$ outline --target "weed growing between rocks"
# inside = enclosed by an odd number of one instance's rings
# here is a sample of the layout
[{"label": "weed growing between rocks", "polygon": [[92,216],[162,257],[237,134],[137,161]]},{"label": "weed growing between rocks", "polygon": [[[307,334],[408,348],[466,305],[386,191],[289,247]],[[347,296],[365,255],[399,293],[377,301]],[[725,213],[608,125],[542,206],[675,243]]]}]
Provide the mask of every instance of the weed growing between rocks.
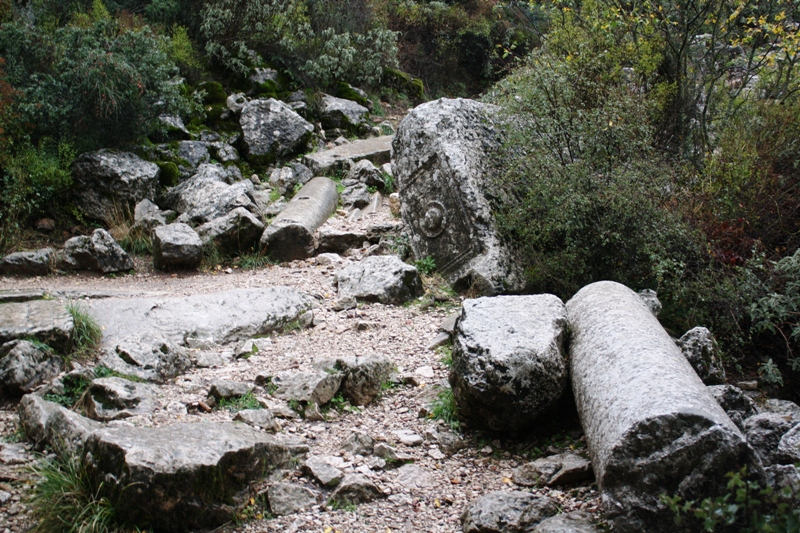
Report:
[{"label": "weed growing between rocks", "polygon": [[74,325],[71,338],[72,350],[71,357],[80,359],[91,355],[98,346],[102,337],[102,331],[100,327],[83,305],[78,302],[72,301],[67,304],[66,308],[72,317]]},{"label": "weed growing between rocks", "polygon": [[40,533],[110,533],[116,530],[114,505],[107,498],[99,496],[102,485],[95,490],[85,468],[77,456],[67,456],[62,458],[44,459],[31,468],[40,479],[33,490],[30,502],[34,517],[37,521],[36,531]]},{"label": "weed growing between rocks", "polygon": [[435,400],[431,404],[430,417],[437,420],[441,420],[455,432],[460,432],[460,424],[458,418],[458,408],[451,388],[445,388],[439,394]]},{"label": "weed growing between rocks", "polygon": [[416,260],[414,264],[418,271],[424,274],[429,275],[433,273],[436,269],[436,265],[434,259],[430,256],[426,256],[426,257]]},{"label": "weed growing between rocks", "polygon": [[797,505],[797,498],[788,486],[780,493],[769,487],[763,487],[757,482],[749,479],[747,469],[743,467],[740,471],[727,473],[729,493],[716,498],[707,498],[699,502],[693,501],[685,501],[679,496],[662,495],[662,502],[666,504],[675,515],[675,524],[680,525],[686,523],[691,524],[694,531],[717,532],[763,533],[800,531],[800,509]]},{"label": "weed growing between rocks", "polygon": [[227,409],[228,411],[235,412],[248,409],[260,409],[261,406],[254,394],[250,392],[244,395],[231,398],[223,398],[218,401],[218,407],[221,409]]}]

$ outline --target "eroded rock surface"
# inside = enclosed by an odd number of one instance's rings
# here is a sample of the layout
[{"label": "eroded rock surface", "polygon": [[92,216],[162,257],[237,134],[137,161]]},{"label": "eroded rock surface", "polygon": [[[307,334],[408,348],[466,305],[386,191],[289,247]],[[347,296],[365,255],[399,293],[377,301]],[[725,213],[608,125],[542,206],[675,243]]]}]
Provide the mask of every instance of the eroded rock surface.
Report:
[{"label": "eroded rock surface", "polygon": [[373,256],[348,266],[336,273],[336,280],[340,299],[351,297],[357,300],[370,301],[376,301],[386,304],[393,304],[398,305],[422,294],[423,290],[421,279],[416,268],[403,262],[396,256]]},{"label": "eroded rock surface", "polygon": [[0,345],[12,340],[31,338],[46,344],[59,351],[63,351],[69,348],[72,332],[74,328],[73,318],[63,303],[52,300],[33,300],[25,302],[15,302],[0,304]]}]

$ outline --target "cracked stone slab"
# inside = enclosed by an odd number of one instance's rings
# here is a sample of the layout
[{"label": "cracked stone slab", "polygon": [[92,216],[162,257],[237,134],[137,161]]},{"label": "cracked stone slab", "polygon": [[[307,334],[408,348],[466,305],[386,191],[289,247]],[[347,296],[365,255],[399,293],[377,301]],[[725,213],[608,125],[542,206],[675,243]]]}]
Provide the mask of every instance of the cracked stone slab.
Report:
[{"label": "cracked stone slab", "polygon": [[177,297],[110,299],[90,302],[89,311],[103,330],[101,349],[104,364],[117,371],[150,380],[161,381],[182,373],[192,365],[187,352],[193,339],[209,339],[219,345],[266,334],[278,329],[312,307],[313,299],[293,288],[278,286],[258,289],[236,289],[214,293]]},{"label": "cracked stone slab", "polygon": [[62,302],[49,300],[34,300],[30,301],[0,304],[0,345],[12,340],[23,338],[33,338],[49,345],[56,350],[67,350],[74,325],[72,317]]}]

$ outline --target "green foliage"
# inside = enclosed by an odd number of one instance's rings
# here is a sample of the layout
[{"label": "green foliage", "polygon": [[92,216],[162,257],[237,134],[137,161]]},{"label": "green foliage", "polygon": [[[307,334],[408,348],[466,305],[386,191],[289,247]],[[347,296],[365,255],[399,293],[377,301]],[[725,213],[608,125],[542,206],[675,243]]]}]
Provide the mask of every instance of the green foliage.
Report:
[{"label": "green foliage", "polygon": [[64,197],[68,197],[68,190],[72,182],[70,169],[75,153],[68,143],[57,143],[49,139],[43,139],[36,145],[23,141],[7,152],[0,154],[0,252],[13,246],[29,218],[46,214],[53,214],[54,206],[60,203]]},{"label": "green foliage", "polygon": [[258,269],[274,265],[274,262],[266,255],[256,251],[255,253],[247,254],[234,258],[232,263],[234,267],[236,267],[247,270]]},{"label": "green foliage", "polygon": [[349,401],[345,398],[341,392],[337,392],[337,394],[333,397],[329,403],[329,406],[337,411],[337,412],[342,413],[346,412],[353,413],[358,413],[362,410],[357,406],[351,405]]},{"label": "green foliage", "polygon": [[172,28],[172,32],[166,50],[169,59],[177,65],[182,75],[186,77],[191,81],[197,79],[200,75],[203,68],[203,64],[200,56],[189,36],[187,28],[176,24]]},{"label": "green foliage", "polygon": [[432,256],[428,256],[423,258],[416,260],[414,264],[417,269],[422,273],[428,275],[432,274],[436,270],[436,265],[434,260]]},{"label": "green foliage", "polygon": [[53,459],[43,458],[32,467],[33,472],[40,478],[32,491],[30,503],[37,525],[35,531],[43,533],[109,533],[116,530],[114,504],[101,495],[102,485],[95,487],[80,457],[71,455]]},{"label": "green foliage", "polygon": [[694,236],[685,224],[665,208],[671,186],[670,166],[661,163],[651,149],[652,132],[642,117],[647,115],[647,101],[627,83],[617,58],[602,54],[603,41],[594,42],[590,35],[583,40],[593,59],[574,59],[546,49],[533,53],[527,64],[494,88],[488,98],[503,106],[509,133],[504,156],[508,160],[507,173],[497,185],[497,196],[507,200],[499,208],[498,219],[505,233],[521,248],[532,290],[554,292],[566,298],[587,283],[609,278],[634,287],[660,287],[666,272],[694,257]]},{"label": "green foliage", "polygon": [[225,409],[232,412],[236,412],[248,409],[261,409],[261,406],[258,400],[252,392],[250,392],[242,396],[238,396],[227,399],[220,399],[217,405],[221,409]]},{"label": "green foliage", "polygon": [[102,335],[102,331],[98,324],[81,303],[74,301],[70,301],[66,307],[73,320],[73,329],[71,334],[72,356],[78,358],[87,356],[93,353],[99,345]]},{"label": "green foliage", "polygon": [[440,361],[444,364],[449,367],[452,365],[453,359],[453,349],[451,344],[446,346],[441,346],[436,349],[436,353],[440,355]]},{"label": "green foliage", "polygon": [[458,408],[451,388],[445,388],[440,392],[435,400],[431,403],[430,417],[434,419],[443,421],[447,425],[454,431],[460,431],[460,424],[458,418]]},{"label": "green foliage", "polygon": [[159,185],[163,188],[171,187],[176,185],[179,183],[180,175],[180,171],[176,163],[169,161],[171,162],[158,162],[157,164],[161,171],[159,175]]},{"label": "green foliage", "polygon": [[680,497],[663,495],[662,500],[675,514],[676,525],[686,523],[698,531],[702,530],[709,533],[734,531],[744,533],[786,533],[800,531],[800,509],[796,504],[796,497],[789,488],[782,492],[776,492],[770,487],[763,488],[759,483],[748,478],[747,468],[726,474],[729,479],[727,486],[728,493],[715,498],[707,498],[699,502],[685,501]]},{"label": "green foliage", "polygon": [[46,136],[80,140],[80,148],[85,149],[128,142],[147,132],[159,114],[186,115],[197,107],[181,93],[176,68],[164,51],[164,38],[157,36],[148,27],[137,28],[110,17],[97,19],[86,25],[67,25],[49,33],[37,27],[18,23],[4,24],[0,29],[0,55],[7,60],[8,81],[23,94],[15,103],[19,122],[33,128],[31,134],[34,141]]},{"label": "green foliage", "polygon": [[328,13],[321,5],[325,2],[312,2],[314,8],[309,15],[308,4],[301,0],[212,0],[204,5],[202,13],[203,21],[201,29],[206,41],[206,52],[227,68],[243,76],[248,74],[250,68],[258,65],[258,60],[250,54],[252,50],[281,66],[296,78],[325,87],[332,87],[339,81],[370,85],[378,82],[383,68],[396,65],[396,34],[378,26],[360,28],[356,31],[337,29],[333,26],[318,27],[313,17]]}]

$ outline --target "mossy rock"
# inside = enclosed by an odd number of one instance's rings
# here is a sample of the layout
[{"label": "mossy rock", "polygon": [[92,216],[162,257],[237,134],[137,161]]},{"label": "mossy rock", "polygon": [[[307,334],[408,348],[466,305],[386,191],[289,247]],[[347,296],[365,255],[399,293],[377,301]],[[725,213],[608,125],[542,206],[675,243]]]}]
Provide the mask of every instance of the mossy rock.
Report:
[{"label": "mossy rock", "polygon": [[372,103],[366,98],[361,95],[349,84],[345,82],[338,82],[337,89],[335,95],[337,97],[353,101],[369,109],[372,107]]},{"label": "mossy rock", "polygon": [[199,84],[197,90],[201,90],[205,92],[205,95],[202,102],[206,105],[221,104],[225,104],[227,99],[227,95],[221,83],[214,81],[209,81]]},{"label": "mossy rock", "polygon": [[263,98],[273,98],[278,99],[279,93],[281,92],[280,87],[274,80],[268,80],[263,83],[259,85],[256,92],[256,96]]},{"label": "mossy rock", "polygon": [[162,188],[166,188],[174,186],[179,183],[180,173],[178,166],[173,162],[158,162],[157,164],[160,170],[159,179],[159,183]]},{"label": "mossy rock", "polygon": [[400,92],[404,93],[413,100],[419,102],[424,100],[424,85],[421,79],[413,77],[409,74],[396,69],[388,68],[384,72],[384,83],[388,86]]}]

